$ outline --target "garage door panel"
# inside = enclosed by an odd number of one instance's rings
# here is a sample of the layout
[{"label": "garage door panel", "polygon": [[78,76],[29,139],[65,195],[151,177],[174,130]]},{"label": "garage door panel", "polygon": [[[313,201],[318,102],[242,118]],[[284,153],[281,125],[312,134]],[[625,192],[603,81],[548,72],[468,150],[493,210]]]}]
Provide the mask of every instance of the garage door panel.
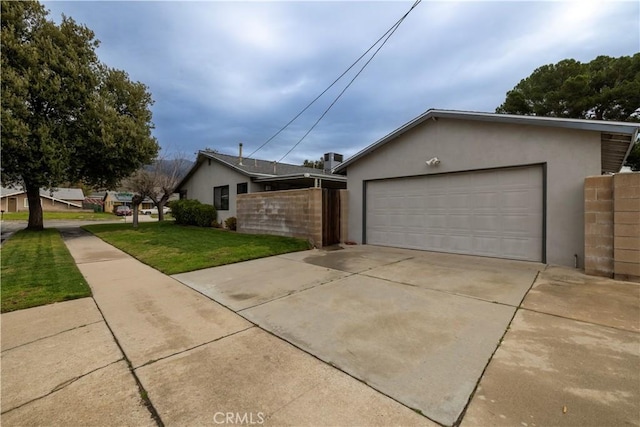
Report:
[{"label": "garage door panel", "polygon": [[418,249],[537,261],[542,261],[542,220],[543,210],[542,167],[509,168],[487,171],[404,178],[371,182],[367,183],[366,210],[366,239],[367,243]]},{"label": "garage door panel", "polygon": [[483,213],[481,214],[477,214],[473,216],[473,227],[474,231],[478,234],[490,234],[494,235],[500,232],[502,224],[496,216],[495,214],[487,213]]},{"label": "garage door panel", "polygon": [[471,195],[471,201],[470,201],[476,210],[484,210],[495,211],[497,205],[499,205],[500,195],[494,191],[481,191],[475,193]]},{"label": "garage door panel", "polygon": [[504,215],[502,218],[502,231],[504,236],[528,236],[532,228],[536,227],[539,218],[533,217],[530,215],[520,214],[518,215]]},{"label": "garage door panel", "polygon": [[505,190],[503,194],[502,206],[507,209],[525,210],[531,207],[531,203],[532,189],[520,189],[518,190]]},{"label": "garage door panel", "polygon": [[499,252],[494,249],[500,245],[500,239],[496,237],[491,237],[475,236],[475,248],[478,254],[478,255],[491,256],[495,256]]},{"label": "garage door panel", "polygon": [[464,252],[473,247],[473,237],[468,235],[449,235],[449,250],[458,253]]},{"label": "garage door panel", "polygon": [[458,233],[462,232],[466,234],[472,230],[472,217],[465,213],[466,214],[452,214],[448,216],[448,226],[452,233]]}]

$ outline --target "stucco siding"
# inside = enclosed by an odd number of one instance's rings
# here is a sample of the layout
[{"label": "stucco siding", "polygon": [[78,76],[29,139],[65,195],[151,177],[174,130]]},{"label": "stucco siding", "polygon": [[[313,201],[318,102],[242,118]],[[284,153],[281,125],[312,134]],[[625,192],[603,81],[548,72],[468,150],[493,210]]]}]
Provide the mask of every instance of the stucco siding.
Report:
[{"label": "stucco siding", "polygon": [[[546,202],[546,251],[548,263],[573,266],[576,253],[581,263],[584,258],[584,214],[583,185],[585,177],[599,174],[601,166],[600,132],[448,119],[439,118],[425,123],[404,133],[348,167],[349,211],[349,240],[362,243],[363,235],[363,181],[406,176],[417,176],[523,165],[546,164],[547,197]],[[438,166],[426,166],[425,161],[437,156],[441,162]]]},{"label": "stucco siding", "polygon": [[182,186],[182,190],[187,190],[187,199],[193,199],[198,200],[202,203],[213,205],[214,187],[229,185],[229,209],[225,211],[219,210],[217,214],[217,221],[224,223],[225,219],[236,216],[236,206],[237,184],[242,183],[248,183],[248,189],[249,193],[262,191],[262,185],[251,181],[249,177],[222,165],[213,160],[209,161],[205,160],[197,169],[188,181]]}]

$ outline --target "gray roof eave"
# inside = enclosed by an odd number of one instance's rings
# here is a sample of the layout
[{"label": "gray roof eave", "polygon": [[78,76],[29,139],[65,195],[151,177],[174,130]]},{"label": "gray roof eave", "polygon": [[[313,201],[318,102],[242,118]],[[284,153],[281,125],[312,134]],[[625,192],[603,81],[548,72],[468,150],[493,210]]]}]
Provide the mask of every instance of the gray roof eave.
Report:
[{"label": "gray roof eave", "polygon": [[231,163],[225,161],[219,158],[214,155],[207,155],[207,153],[202,153],[208,158],[210,158],[246,176],[251,177],[255,177],[270,176],[272,175],[263,174],[252,172],[247,171]]},{"label": "gray roof eave", "polygon": [[274,176],[258,178],[253,181],[258,182],[262,182],[283,181],[304,178],[308,178],[319,179],[337,182],[346,182],[347,178],[343,176],[332,175],[324,174],[302,173],[297,173],[299,174],[294,174]]},{"label": "gray roof eave", "polygon": [[201,165],[205,158],[213,160],[238,172],[246,176],[253,178],[258,178],[267,176],[271,176],[263,174],[249,172],[237,167],[237,166],[224,161],[204,151],[200,151],[198,155],[194,164],[184,177],[176,187],[178,191],[191,177],[195,172]]}]

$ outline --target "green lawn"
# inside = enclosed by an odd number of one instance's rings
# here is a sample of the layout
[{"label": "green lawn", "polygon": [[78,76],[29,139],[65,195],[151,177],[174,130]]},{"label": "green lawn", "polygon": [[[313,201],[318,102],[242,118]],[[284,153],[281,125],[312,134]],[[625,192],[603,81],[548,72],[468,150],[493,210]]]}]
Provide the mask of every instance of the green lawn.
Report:
[{"label": "green lawn", "polygon": [[[98,221],[103,220],[116,220],[120,218],[113,214],[100,212],[101,213],[85,212],[43,212],[43,220],[94,220]],[[26,211],[22,212],[2,213],[2,219],[11,221],[14,220],[18,220],[27,221],[30,213]]]},{"label": "green lawn", "polygon": [[5,312],[84,297],[91,295],[91,291],[66,247],[58,231],[54,229],[47,229],[43,231],[32,231],[24,230],[16,232],[12,237],[5,242],[0,250],[1,259],[1,312]]},{"label": "green lawn", "polygon": [[240,234],[220,229],[183,226],[170,222],[140,223],[138,230],[132,228],[131,224],[93,224],[82,227],[87,230],[145,263],[167,274],[174,274],[280,254],[309,249],[308,241],[300,239],[276,236]]}]

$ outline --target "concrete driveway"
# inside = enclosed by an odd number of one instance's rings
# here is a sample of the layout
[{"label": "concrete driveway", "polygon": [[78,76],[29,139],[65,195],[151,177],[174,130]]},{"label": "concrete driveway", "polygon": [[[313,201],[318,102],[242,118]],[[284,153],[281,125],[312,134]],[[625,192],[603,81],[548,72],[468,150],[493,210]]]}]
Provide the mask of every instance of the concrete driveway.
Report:
[{"label": "concrete driveway", "polygon": [[368,246],[355,246],[337,250],[313,250],[176,275],[174,278],[242,315],[247,319],[433,420],[444,425],[452,425],[459,420],[490,359],[496,350],[519,305],[545,265],[541,264]]},{"label": "concrete driveway", "polygon": [[[573,269],[535,264],[362,246],[332,251],[308,251],[168,277],[83,231],[63,229],[64,241],[93,291],[93,297],[0,315],[2,327],[2,403],[0,424],[99,425],[108,420],[117,425],[209,425],[213,424],[316,425],[422,425],[489,426],[585,426],[640,425],[640,284],[591,277]],[[226,308],[202,294],[209,296],[237,312]]]}]

